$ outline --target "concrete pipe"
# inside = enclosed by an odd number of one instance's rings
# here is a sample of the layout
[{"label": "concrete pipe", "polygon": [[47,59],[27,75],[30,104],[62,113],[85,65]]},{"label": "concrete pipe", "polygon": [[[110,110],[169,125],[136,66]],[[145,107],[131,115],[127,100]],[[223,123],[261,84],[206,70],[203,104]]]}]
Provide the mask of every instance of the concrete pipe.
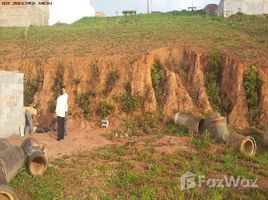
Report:
[{"label": "concrete pipe", "polygon": [[195,133],[199,133],[201,128],[201,125],[203,121],[203,119],[199,118],[187,113],[179,112],[175,114],[174,119],[174,123],[178,125],[181,125],[186,127]]},{"label": "concrete pipe", "polygon": [[6,185],[0,185],[0,200],[18,200],[18,199],[13,190],[13,189]]},{"label": "concrete pipe", "polygon": [[19,170],[19,169],[23,167],[25,161],[25,157],[24,152],[19,146],[14,146],[10,145],[10,146],[6,148],[2,151],[0,153],[0,173],[2,177],[1,179],[5,178],[4,182],[10,182],[15,175],[16,175]]},{"label": "concrete pipe", "polygon": [[30,174],[34,176],[39,176],[44,174],[47,169],[48,165],[48,161],[45,155],[44,154],[42,147],[35,139],[31,138],[26,138],[21,145],[22,150],[23,149],[26,156],[26,163],[27,169]]},{"label": "concrete pipe", "polygon": [[227,144],[231,147],[237,149],[246,157],[254,157],[256,153],[257,149],[257,147],[255,139],[253,137],[247,136],[246,137],[242,135],[236,133],[232,133],[231,135],[230,133],[228,140],[227,139]]},{"label": "concrete pipe", "polygon": [[8,141],[4,139],[0,139],[0,152],[1,152],[5,149],[11,146],[8,142]]},{"label": "concrete pipe", "polygon": [[214,113],[205,120],[204,121],[204,128],[208,130],[212,133],[212,135],[217,141],[221,142],[225,142],[228,140],[229,134],[227,123],[227,122],[226,118],[221,116],[220,114],[216,113]]}]

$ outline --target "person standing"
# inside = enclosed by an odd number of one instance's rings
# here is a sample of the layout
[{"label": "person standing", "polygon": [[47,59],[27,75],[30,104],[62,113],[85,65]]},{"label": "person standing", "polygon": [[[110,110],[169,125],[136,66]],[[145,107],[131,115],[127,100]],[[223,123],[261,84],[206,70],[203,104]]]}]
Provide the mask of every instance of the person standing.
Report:
[{"label": "person standing", "polygon": [[59,141],[64,139],[64,128],[66,112],[68,111],[68,107],[67,103],[66,98],[63,94],[63,90],[60,90],[60,94],[58,98],[57,97],[56,110],[57,119],[58,129],[58,136],[57,140]]},{"label": "person standing", "polygon": [[64,86],[62,87],[63,95],[65,98],[66,103],[67,107],[67,110],[65,114],[64,125],[64,135],[67,135],[68,133],[67,123],[68,109],[68,95],[66,91],[66,87]]}]

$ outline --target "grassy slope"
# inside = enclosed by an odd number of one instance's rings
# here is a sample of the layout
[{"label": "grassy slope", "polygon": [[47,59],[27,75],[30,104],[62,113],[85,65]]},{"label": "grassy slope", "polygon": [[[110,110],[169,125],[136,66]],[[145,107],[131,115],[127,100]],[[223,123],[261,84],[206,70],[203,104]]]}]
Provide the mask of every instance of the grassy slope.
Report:
[{"label": "grassy slope", "polygon": [[[70,158],[59,160],[53,163],[54,167],[50,167],[45,176],[37,178],[30,177],[23,169],[12,182],[12,186],[19,192],[21,199],[26,199],[30,196],[35,200],[70,199],[90,199],[96,197],[126,199],[153,199],[157,197],[164,199],[198,199],[205,198],[209,199],[234,198],[242,195],[246,198],[266,199],[267,192],[258,189],[234,191],[230,189],[219,189],[179,191],[178,177],[187,170],[201,174],[209,174],[210,170],[221,174],[238,175],[250,178],[262,176],[267,178],[267,153],[258,156],[254,162],[245,160],[236,152],[228,150],[221,155],[216,156],[208,152],[198,140],[195,144],[197,144],[197,153],[192,155],[181,152],[154,156],[155,148],[149,141],[147,147],[140,149],[134,146],[130,147],[122,146],[105,148],[92,153],[83,153]],[[253,63],[268,59],[268,22],[267,18],[256,17],[238,16],[232,19],[225,19],[208,16],[181,14],[165,14],[143,15],[115,18],[85,18],[72,25],[58,25],[51,27],[30,27],[28,33],[26,42],[23,34],[24,29],[18,28],[0,28],[0,68],[5,67],[5,59],[21,56],[21,50],[28,50],[28,57],[40,58],[40,56],[57,56],[62,55],[83,56],[90,54],[97,56],[109,55],[117,53],[138,54],[163,46],[169,42],[175,45],[194,46],[204,50],[219,48],[231,54],[237,54],[249,62]]]},{"label": "grassy slope", "polygon": [[118,53],[139,54],[155,48],[163,46],[168,43],[173,43],[185,46],[194,46],[203,49],[219,48],[241,56],[242,58],[251,62],[257,62],[256,53],[262,59],[267,59],[268,37],[268,22],[267,18],[259,17],[237,16],[232,19],[225,19],[212,16],[180,13],[166,14],[140,15],[136,16],[101,18],[85,18],[71,25],[56,25],[52,27],[30,27],[28,31],[28,39],[25,43],[24,29],[18,28],[0,28],[0,55],[4,58],[10,56],[18,56],[17,50],[28,48],[30,56],[36,57],[41,56],[51,56],[68,54],[78,56],[82,56],[86,54],[92,54],[96,56],[108,55]]},{"label": "grassy slope", "polygon": [[268,194],[267,190],[259,188],[207,188],[184,190],[180,190],[180,184],[179,177],[187,171],[213,178],[221,178],[225,175],[230,176],[230,175],[239,176],[249,179],[254,179],[266,176],[266,182],[268,174],[267,175],[268,156],[267,152],[251,160],[246,160],[237,152],[228,148],[221,153],[212,153],[208,150],[212,142],[207,138],[194,139],[192,145],[198,152],[190,154],[184,151],[172,153],[160,153],[152,142],[159,139],[158,137],[152,137],[144,140],[145,144],[143,147],[128,142],[124,145],[107,147],[99,149],[93,152],[84,152],[70,157],[66,157],[54,161],[44,176],[35,178],[29,176],[24,168],[12,181],[12,185],[16,190],[22,199],[47,200],[68,199],[66,200],[111,199],[141,199],[145,200],[156,199],[209,199],[254,199],[265,200]]}]

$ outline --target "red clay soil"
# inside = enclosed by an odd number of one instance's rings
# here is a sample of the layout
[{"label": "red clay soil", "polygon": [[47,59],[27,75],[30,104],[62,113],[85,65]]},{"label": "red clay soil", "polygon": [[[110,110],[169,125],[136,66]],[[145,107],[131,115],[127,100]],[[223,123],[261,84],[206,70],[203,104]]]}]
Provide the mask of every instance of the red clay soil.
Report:
[{"label": "red clay soil", "polygon": [[71,130],[64,140],[58,141],[56,139],[56,132],[40,133],[31,134],[25,137],[15,136],[11,136],[8,140],[11,144],[20,145],[24,139],[30,137],[35,139],[41,143],[46,144],[48,151],[48,159],[53,160],[60,157],[64,155],[71,155],[83,151],[89,151],[95,148],[113,144],[114,143],[106,138],[105,135],[108,131],[105,129],[94,129],[89,126],[87,127],[82,127]]}]

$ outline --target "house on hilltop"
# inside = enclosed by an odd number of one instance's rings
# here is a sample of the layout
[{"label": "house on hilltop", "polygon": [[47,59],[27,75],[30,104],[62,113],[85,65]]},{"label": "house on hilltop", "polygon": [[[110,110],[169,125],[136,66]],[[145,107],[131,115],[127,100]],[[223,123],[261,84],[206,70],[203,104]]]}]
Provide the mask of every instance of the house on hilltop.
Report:
[{"label": "house on hilltop", "polygon": [[216,15],[217,14],[218,6],[217,4],[209,4],[203,9],[207,14]]},{"label": "house on hilltop", "polygon": [[49,13],[49,4],[48,0],[43,0],[42,2],[38,0],[33,0],[29,1],[25,0],[8,0],[5,2],[1,2],[0,5],[0,26],[5,27],[27,27],[31,25],[38,26],[43,26],[48,25]]},{"label": "house on hilltop", "polygon": [[239,12],[246,13],[244,14],[251,15],[257,15],[268,14],[268,0],[221,0],[219,5],[218,12],[217,12],[219,16],[230,17],[230,16],[238,13]]}]

